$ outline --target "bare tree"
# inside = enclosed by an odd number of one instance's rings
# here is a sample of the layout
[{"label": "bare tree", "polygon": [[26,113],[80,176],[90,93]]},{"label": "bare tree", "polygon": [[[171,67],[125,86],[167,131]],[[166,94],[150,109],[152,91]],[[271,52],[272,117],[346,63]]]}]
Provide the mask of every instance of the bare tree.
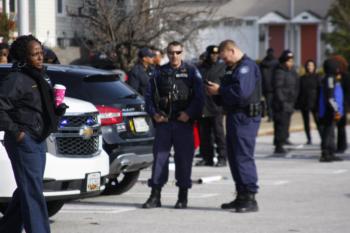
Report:
[{"label": "bare tree", "polygon": [[216,11],[220,5],[227,2],[229,0],[218,0],[214,1],[208,0],[174,0],[172,1],[166,0],[84,0],[79,8],[73,9],[67,9],[70,16],[76,18],[82,26],[83,31],[80,37],[85,41],[93,41],[94,50],[101,51],[111,54],[117,67],[128,71],[135,60],[135,55],[138,48],[146,46],[161,48],[161,41],[167,41],[169,37],[178,39],[183,42],[190,40],[193,35],[200,29],[216,23],[222,19],[214,18]]}]

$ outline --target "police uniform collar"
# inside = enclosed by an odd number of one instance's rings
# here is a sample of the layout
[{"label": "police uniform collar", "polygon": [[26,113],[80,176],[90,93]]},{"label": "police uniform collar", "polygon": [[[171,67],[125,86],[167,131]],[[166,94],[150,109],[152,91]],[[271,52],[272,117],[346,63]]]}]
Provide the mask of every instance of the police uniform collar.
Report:
[{"label": "police uniform collar", "polygon": [[181,70],[186,68],[185,64],[182,60],[181,63],[181,65],[177,68],[172,67],[170,63],[170,62],[164,65],[165,68],[173,70]]},{"label": "police uniform collar", "polygon": [[236,66],[237,68],[242,62],[242,61],[246,59],[247,57],[246,53],[245,55],[244,53],[240,60],[237,61]]}]

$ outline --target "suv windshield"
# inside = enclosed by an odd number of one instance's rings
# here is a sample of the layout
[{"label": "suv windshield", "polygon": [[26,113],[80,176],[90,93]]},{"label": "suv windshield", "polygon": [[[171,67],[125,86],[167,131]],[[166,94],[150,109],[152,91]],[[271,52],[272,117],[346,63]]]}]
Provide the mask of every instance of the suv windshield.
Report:
[{"label": "suv windshield", "polygon": [[105,105],[112,104],[121,99],[130,98],[136,98],[137,96],[133,90],[115,76],[100,75],[96,75],[88,77],[83,78],[77,77],[68,77],[63,73],[51,73],[49,75],[54,85],[55,84],[62,84],[67,87],[66,96],[85,100],[91,102],[95,104],[103,104]]}]

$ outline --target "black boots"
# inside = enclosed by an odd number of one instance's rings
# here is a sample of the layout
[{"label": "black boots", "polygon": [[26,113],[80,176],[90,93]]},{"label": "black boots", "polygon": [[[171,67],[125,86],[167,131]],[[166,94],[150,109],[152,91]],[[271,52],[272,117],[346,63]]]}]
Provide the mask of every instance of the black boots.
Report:
[{"label": "black boots", "polygon": [[238,193],[236,199],[233,201],[229,203],[222,204],[221,208],[224,209],[231,209],[234,211],[239,213],[256,212],[258,211],[258,205],[255,199],[255,193],[245,192],[247,193]]},{"label": "black boots", "polygon": [[214,164],[213,160],[209,160],[203,159],[199,161],[194,165],[197,166],[214,166]]},{"label": "black boots", "polygon": [[226,161],[227,160],[223,158],[219,158],[215,166],[218,167],[225,167],[227,163]]},{"label": "black boots", "polygon": [[287,152],[283,147],[282,145],[276,145],[274,153],[277,154],[286,154]]},{"label": "black boots", "polygon": [[145,209],[152,208],[161,207],[161,188],[152,188],[150,197],[148,199],[142,206],[142,208],[147,208]]},{"label": "black boots", "polygon": [[[152,188],[150,197],[148,199],[142,206],[142,208],[147,208],[145,209],[161,207],[161,188]],[[183,209],[187,208],[188,194],[188,189],[182,188],[180,188],[179,191],[178,195],[178,199],[174,207],[177,209]]]},{"label": "black boots", "polygon": [[333,154],[335,153],[331,153],[327,151],[323,151],[319,160],[321,162],[329,162],[338,161],[342,161],[343,159],[335,155]]},{"label": "black boots", "polygon": [[178,195],[178,199],[175,205],[175,208],[178,209],[183,209],[187,208],[188,196],[188,189],[184,188],[180,188],[179,191]]}]

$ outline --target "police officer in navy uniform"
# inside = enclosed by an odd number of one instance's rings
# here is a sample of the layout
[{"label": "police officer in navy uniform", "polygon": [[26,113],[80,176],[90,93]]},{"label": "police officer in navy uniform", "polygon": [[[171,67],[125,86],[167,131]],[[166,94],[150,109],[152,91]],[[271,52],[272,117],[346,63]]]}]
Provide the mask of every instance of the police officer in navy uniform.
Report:
[{"label": "police officer in navy uniform", "polygon": [[168,179],[168,166],[170,150],[173,145],[175,153],[174,157],[176,170],[175,172],[176,184],[179,188],[178,199],[174,208],[187,208],[187,203],[188,189],[191,188],[191,177],[192,165],[194,154],[193,119],[200,116],[204,100],[203,90],[201,76],[196,68],[182,61],[183,45],[176,41],[172,41],[167,48],[167,54],[169,58],[169,63],[163,65],[151,80],[145,96],[146,106],[146,110],[153,119],[155,124],[155,139],[153,147],[154,159],[152,170],[152,175],[149,181],[149,186],[152,188],[150,198],[143,204],[143,208],[148,208],[161,207],[161,190]]},{"label": "police officer in navy uniform", "polygon": [[235,199],[229,203],[222,204],[221,209],[230,209],[236,212],[251,212],[258,211],[258,205],[255,199],[255,195],[258,190],[257,180],[258,180],[254,156],[257,133],[261,122],[261,109],[260,101],[262,92],[261,87],[261,76],[259,68],[256,63],[252,60],[240,50],[234,41],[230,40],[225,40],[219,45],[220,56],[227,65],[226,73],[220,85],[212,82],[207,82],[207,92],[212,95],[218,95],[216,100],[222,104],[227,113],[226,123],[228,160],[233,178],[235,182],[237,195]]}]

